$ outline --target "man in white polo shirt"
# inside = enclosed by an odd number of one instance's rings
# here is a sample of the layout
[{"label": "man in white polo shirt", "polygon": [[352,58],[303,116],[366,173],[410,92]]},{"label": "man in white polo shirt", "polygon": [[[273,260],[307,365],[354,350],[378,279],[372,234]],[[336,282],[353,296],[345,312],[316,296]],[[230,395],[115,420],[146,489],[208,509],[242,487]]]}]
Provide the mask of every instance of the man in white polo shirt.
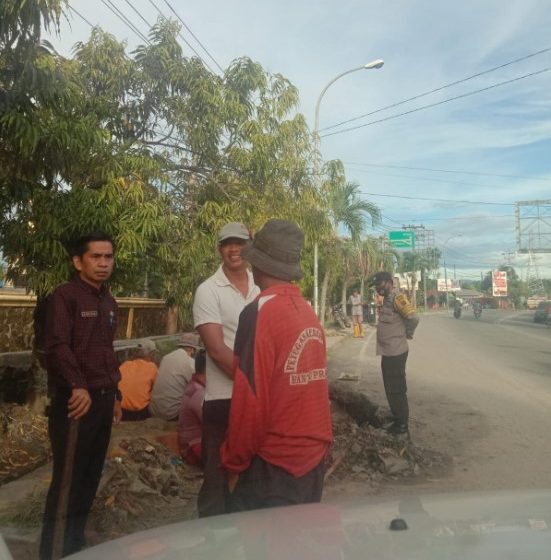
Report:
[{"label": "man in white polo shirt", "polygon": [[254,283],[251,272],[247,269],[247,263],[241,256],[241,251],[250,239],[250,233],[242,223],[233,222],[224,226],[220,231],[218,238],[218,249],[222,259],[222,264],[214,274],[200,285],[196,292],[193,305],[194,325],[201,337],[207,351],[205,400],[203,406],[202,458],[204,466],[204,481],[198,496],[198,513],[200,518],[228,512],[226,497],[227,489],[225,472],[221,469],[220,448],[226,434],[233,386],[233,346],[241,310],[258,295],[259,289]]}]

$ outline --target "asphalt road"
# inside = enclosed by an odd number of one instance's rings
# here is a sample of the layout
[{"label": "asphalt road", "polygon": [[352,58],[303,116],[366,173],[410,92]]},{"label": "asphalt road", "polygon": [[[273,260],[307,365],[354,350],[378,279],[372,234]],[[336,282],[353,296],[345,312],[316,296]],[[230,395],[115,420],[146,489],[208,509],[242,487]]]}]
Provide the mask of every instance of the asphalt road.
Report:
[{"label": "asphalt road", "polygon": [[[454,466],[449,476],[420,483],[413,481],[408,491],[484,490],[530,488],[551,488],[551,329],[533,323],[533,311],[510,312],[484,309],[481,319],[476,320],[468,309],[458,321],[446,312],[424,315],[411,345],[407,368],[412,438],[418,445],[451,455]],[[359,382],[350,382],[380,404],[386,404],[381,378],[379,360],[375,355],[375,329],[369,328],[365,339],[346,339],[332,349],[329,362],[330,376],[337,377],[340,372],[357,373],[360,377]],[[404,492],[403,488],[388,486],[385,491],[389,493]]]}]

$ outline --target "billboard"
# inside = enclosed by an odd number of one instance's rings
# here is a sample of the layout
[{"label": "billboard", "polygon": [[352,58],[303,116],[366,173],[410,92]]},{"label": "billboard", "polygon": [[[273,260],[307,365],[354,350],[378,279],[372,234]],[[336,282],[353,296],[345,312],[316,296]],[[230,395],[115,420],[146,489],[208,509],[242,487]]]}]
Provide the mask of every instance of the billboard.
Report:
[{"label": "billboard", "polygon": [[456,279],[447,279],[447,285],[445,279],[437,279],[437,292],[456,292],[461,290],[460,281]]},{"label": "billboard", "polygon": [[401,290],[406,290],[410,292],[418,290],[418,286],[421,278],[421,271],[415,271],[417,272],[395,273],[393,274],[394,286],[399,288]]},{"label": "billboard", "polygon": [[492,271],[492,292],[494,297],[507,297],[507,275],[506,271]]}]

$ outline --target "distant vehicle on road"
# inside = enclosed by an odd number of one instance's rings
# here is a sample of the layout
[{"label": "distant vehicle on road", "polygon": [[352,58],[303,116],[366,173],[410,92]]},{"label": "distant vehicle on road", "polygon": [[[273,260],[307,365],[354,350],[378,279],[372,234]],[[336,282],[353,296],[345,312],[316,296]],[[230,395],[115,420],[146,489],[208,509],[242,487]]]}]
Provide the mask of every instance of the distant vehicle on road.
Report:
[{"label": "distant vehicle on road", "polygon": [[551,301],[546,300],[539,303],[537,307],[536,311],[534,315],[534,323],[547,323],[549,318],[551,315]]},{"label": "distant vehicle on road", "polygon": [[545,303],[546,299],[544,296],[531,296],[526,300],[527,309],[537,309],[538,307],[541,303]]}]

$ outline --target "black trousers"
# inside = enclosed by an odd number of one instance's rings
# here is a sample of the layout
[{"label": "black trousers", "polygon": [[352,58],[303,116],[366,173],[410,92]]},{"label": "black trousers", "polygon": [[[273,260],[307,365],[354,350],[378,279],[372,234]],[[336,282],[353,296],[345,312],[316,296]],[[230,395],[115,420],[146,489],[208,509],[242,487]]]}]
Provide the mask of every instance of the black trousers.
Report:
[{"label": "black trousers", "polygon": [[[90,391],[92,403],[88,412],[79,421],[74,463],[70,488],[64,539],[63,556],[69,555],[83,548],[86,544],[84,534],[87,518],[93,503],[100,480],[110,438],[113,416],[115,391]],[[50,560],[52,552],[54,527],[61,487],[63,468],[66,455],[69,425],[67,403],[70,396],[70,391],[59,391],[52,399],[50,408],[48,425],[53,457],[53,474],[46,501],[39,555],[41,560]]]},{"label": "black trousers", "polygon": [[255,456],[248,469],[241,474],[233,493],[229,496],[230,510],[233,512],[317,502],[321,502],[325,469],[324,460],[312,470],[301,477],[296,478],[286,471],[263,460],[260,456]]},{"label": "black trousers", "polygon": [[395,356],[382,356],[381,361],[381,366],[385,391],[389,405],[395,421],[403,425],[408,425],[409,417],[409,408],[407,396],[406,369],[406,364],[408,352]]},{"label": "black trousers", "polygon": [[204,469],[204,480],[199,492],[197,505],[199,517],[206,517],[223,514],[229,511],[227,502],[228,494],[226,472],[221,468],[220,448],[225,438],[228,427],[231,399],[221,399],[219,400],[205,401],[203,405],[203,418],[201,450]]}]

